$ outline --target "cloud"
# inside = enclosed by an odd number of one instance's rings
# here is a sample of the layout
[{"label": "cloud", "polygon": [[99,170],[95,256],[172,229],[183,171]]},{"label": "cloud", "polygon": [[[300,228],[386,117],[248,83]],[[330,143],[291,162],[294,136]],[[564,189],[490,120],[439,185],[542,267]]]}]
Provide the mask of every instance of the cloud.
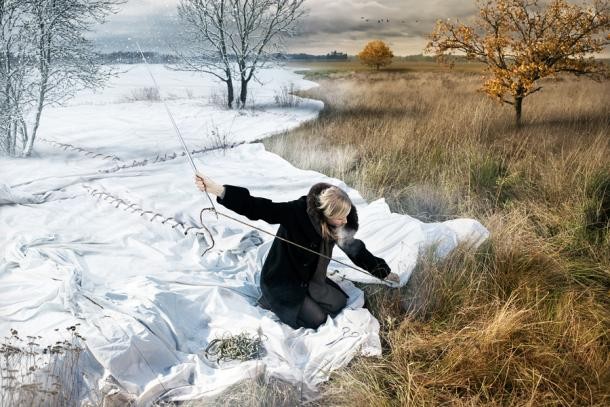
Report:
[{"label": "cloud", "polygon": [[162,15],[166,13],[174,13],[179,2],[179,0],[129,0],[118,7],[119,11],[119,15],[136,19],[153,15]]},{"label": "cloud", "polygon": [[[431,0],[426,2],[397,0],[382,0],[378,1],[362,0],[306,0],[304,6],[308,12],[299,25],[299,36],[287,41],[289,52],[325,53],[334,49],[350,53],[354,53],[361,49],[364,42],[373,38],[382,39],[394,45],[395,52],[400,55],[420,53],[425,43],[425,35],[431,31],[436,20],[440,18],[457,17],[463,19],[474,14],[475,5],[473,0]],[[150,49],[167,51],[172,49],[179,40],[181,24],[177,17],[177,6],[180,0],[130,0],[119,8],[119,14],[110,16],[107,23],[98,28],[91,36],[101,49],[110,50],[116,47],[123,49],[129,45],[128,36]]]}]

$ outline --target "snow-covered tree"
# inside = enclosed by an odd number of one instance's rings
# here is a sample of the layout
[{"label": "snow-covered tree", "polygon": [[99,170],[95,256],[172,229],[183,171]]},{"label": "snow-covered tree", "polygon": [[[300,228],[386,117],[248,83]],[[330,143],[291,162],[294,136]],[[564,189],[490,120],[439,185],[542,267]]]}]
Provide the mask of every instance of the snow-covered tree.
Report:
[{"label": "snow-covered tree", "polygon": [[0,0],[0,23],[2,27],[0,42],[2,56],[0,60],[3,66],[0,70],[0,84],[2,88],[2,122],[0,132],[3,148],[8,154],[29,156],[33,148],[43,111],[46,106],[62,103],[84,88],[99,86],[109,77],[109,73],[98,61],[91,42],[84,37],[97,23],[102,23],[107,15],[115,11],[114,7],[124,0]]},{"label": "snow-covered tree", "polygon": [[181,0],[179,7],[179,16],[186,22],[185,33],[195,43],[196,57],[186,59],[181,68],[208,73],[217,77],[227,85],[229,107],[233,106],[234,94],[233,82],[238,80],[240,84],[239,106],[245,106],[249,83],[259,69],[269,62],[274,54],[281,50],[284,39],[292,35],[295,29],[295,24],[304,12],[302,8],[303,0]]},{"label": "snow-covered tree", "polygon": [[180,70],[201,72],[211,74],[226,84],[227,88],[227,103],[229,108],[233,107],[234,95],[232,64],[227,45],[227,36],[230,17],[228,0],[181,0],[178,6],[178,15],[185,24],[183,34],[192,44],[192,51],[190,55],[181,55]]},{"label": "snow-covered tree", "polygon": [[24,119],[32,94],[32,59],[33,49],[32,44],[29,40],[31,32],[28,20],[28,9],[21,0],[2,0],[0,4],[0,152],[9,155],[15,155],[19,149],[23,149],[27,140],[27,129]]},{"label": "snow-covered tree", "polygon": [[245,106],[247,98],[249,81],[255,76],[256,72],[272,59],[272,55],[276,53],[282,49],[283,41],[295,33],[296,23],[305,12],[302,6],[304,0],[229,0],[231,15],[231,30],[228,36],[232,53],[236,56],[240,83],[240,106]]},{"label": "snow-covered tree", "polygon": [[100,86],[109,78],[110,72],[103,68],[96,55],[91,41],[85,38],[85,34],[91,31],[95,24],[103,23],[106,17],[115,11],[115,6],[125,2],[122,0],[34,0],[30,3],[35,30],[36,62],[38,78],[37,89],[36,113],[24,152],[24,157],[31,154],[42,112],[45,106],[61,103],[83,88],[95,88]]}]

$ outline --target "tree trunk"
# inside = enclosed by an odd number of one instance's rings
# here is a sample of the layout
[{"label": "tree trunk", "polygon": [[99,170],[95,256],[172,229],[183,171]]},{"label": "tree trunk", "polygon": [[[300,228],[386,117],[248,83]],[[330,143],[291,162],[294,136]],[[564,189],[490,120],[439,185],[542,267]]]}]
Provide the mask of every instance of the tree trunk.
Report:
[{"label": "tree trunk", "polygon": [[4,135],[0,134],[0,138],[1,136],[3,139],[4,144],[3,149],[6,153],[6,154],[10,156],[10,145],[9,136],[8,134]]},{"label": "tree trunk", "polygon": [[227,100],[228,108],[231,109],[233,104],[234,98],[234,90],[232,81],[229,76],[229,79],[225,81],[227,85]]},{"label": "tree trunk", "polygon": [[517,128],[521,126],[522,110],[522,106],[523,96],[515,96],[514,103],[516,116],[515,116]]},{"label": "tree trunk", "polygon": [[[9,156],[14,156],[14,144],[12,143],[13,137],[11,124],[13,119],[12,115],[13,109],[11,105],[11,83],[9,78],[7,77],[5,85],[5,99],[3,108],[8,112],[7,118],[6,133],[6,151]],[[5,63],[4,69],[7,76],[11,70],[11,53],[8,47],[8,42],[7,47],[3,52],[3,56]]]},{"label": "tree trunk", "polygon": [[37,110],[34,123],[31,134],[27,141],[23,154],[24,157],[29,157],[31,154],[33,149],[33,145],[36,137],[44,104],[45,96],[46,80],[44,85],[39,92],[39,96],[37,106]]},{"label": "tree trunk", "polygon": [[36,137],[38,128],[40,123],[40,119],[43,111],[46,92],[47,79],[41,79],[41,85],[38,98],[36,114],[35,119],[30,137],[28,137],[26,145],[22,155],[25,157],[29,157],[31,154],[33,149],[33,145]]},{"label": "tree trunk", "polygon": [[[21,147],[22,151],[24,151],[26,147],[26,143],[28,139],[28,134],[26,121],[21,118],[20,121],[19,133],[21,137]],[[16,140],[15,138],[15,142],[16,144]]]},{"label": "tree trunk", "polygon": [[12,137],[11,132],[11,128],[10,124],[6,124],[6,134],[0,134],[0,137],[2,137],[4,142],[4,146],[3,148],[6,153],[8,156],[12,156],[11,149],[11,139]]},{"label": "tree trunk", "polygon": [[40,122],[41,115],[44,107],[48,83],[51,60],[50,55],[50,37],[45,39],[43,29],[41,26],[41,39],[39,45],[39,59],[40,57],[39,66],[40,79],[37,107],[35,119],[30,135],[28,138],[25,149],[23,152],[23,157],[28,157],[32,154],[33,146],[35,140]]},{"label": "tree trunk", "polygon": [[240,104],[242,108],[244,108],[246,104],[247,96],[247,91],[248,81],[242,77],[241,81],[240,98]]},{"label": "tree trunk", "polygon": [[9,132],[8,136],[9,142],[9,150],[8,152],[10,156],[15,156],[17,151],[16,144],[17,127],[15,122],[12,121],[10,125],[9,126]]}]

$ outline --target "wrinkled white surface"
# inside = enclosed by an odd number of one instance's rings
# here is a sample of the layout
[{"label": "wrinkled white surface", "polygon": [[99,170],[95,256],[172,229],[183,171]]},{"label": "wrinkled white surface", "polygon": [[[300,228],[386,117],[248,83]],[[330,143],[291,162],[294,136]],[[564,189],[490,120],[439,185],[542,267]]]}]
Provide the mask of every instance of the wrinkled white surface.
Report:
[{"label": "wrinkled white surface", "polygon": [[[204,257],[200,257],[209,240],[197,235],[199,210],[210,203],[194,186],[192,172],[184,157],[108,173],[98,172],[115,166],[118,162],[40,141],[33,159],[0,159],[0,335],[12,328],[53,341],[55,330],[79,322],[88,350],[84,368],[91,386],[100,388],[111,379],[145,406],[157,399],[192,399],[212,395],[245,378],[265,373],[312,389],[357,354],[380,355],[379,324],[363,306],[363,292],[341,277],[372,283],[379,281],[333,262],[329,270],[350,296],[348,308],[316,330],[291,328],[279,322],[273,313],[257,307],[259,271],[273,238],[228,219],[207,214],[204,219],[215,239],[215,247]],[[482,242],[489,233],[479,222],[468,219],[426,224],[408,216],[391,213],[383,199],[367,204],[356,190],[316,172],[299,170],[258,144],[245,144],[229,150],[195,155],[197,168],[220,182],[248,187],[252,194],[280,201],[295,199],[306,193],[313,183],[324,181],[345,187],[358,209],[361,226],[358,235],[373,253],[386,259],[405,285],[414,267],[420,251],[436,243],[438,256],[444,256],[460,241]],[[46,110],[40,136],[92,152],[117,156],[124,160],[138,160],[181,151],[160,103],[116,103],[131,88],[149,86],[143,66],[135,66],[101,94],[84,93],[67,107]],[[265,74],[274,81],[252,91],[258,107],[239,114],[206,104],[205,96],[214,86],[190,74],[172,72],[155,65],[155,74],[166,95],[185,93],[188,87],[204,99],[178,99],[168,102],[191,150],[210,145],[205,129],[213,125],[230,132],[231,142],[250,141],[290,127],[314,117],[322,104],[308,100],[294,109],[272,107],[273,92],[292,80],[298,87],[313,86],[290,72],[277,70]],[[206,361],[201,352],[213,338],[246,331],[254,335],[262,331],[266,355],[259,360],[217,366]],[[252,223],[273,233],[278,227],[260,221]],[[95,399],[95,391],[84,389],[82,397]],[[338,248],[334,255],[342,261],[350,262]],[[220,211],[247,220],[219,206]]]}]

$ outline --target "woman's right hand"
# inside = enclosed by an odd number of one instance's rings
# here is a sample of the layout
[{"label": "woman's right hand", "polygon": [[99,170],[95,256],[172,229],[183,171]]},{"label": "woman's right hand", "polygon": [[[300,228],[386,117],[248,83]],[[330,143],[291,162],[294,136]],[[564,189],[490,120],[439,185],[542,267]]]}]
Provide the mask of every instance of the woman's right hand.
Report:
[{"label": "woman's right hand", "polygon": [[224,186],[220,185],[215,182],[210,178],[198,172],[195,176],[195,181],[196,185],[202,192],[206,192],[206,191],[222,198],[224,194]]},{"label": "woman's right hand", "polygon": [[385,280],[395,283],[400,283],[400,278],[398,274],[391,272],[386,276]]}]

